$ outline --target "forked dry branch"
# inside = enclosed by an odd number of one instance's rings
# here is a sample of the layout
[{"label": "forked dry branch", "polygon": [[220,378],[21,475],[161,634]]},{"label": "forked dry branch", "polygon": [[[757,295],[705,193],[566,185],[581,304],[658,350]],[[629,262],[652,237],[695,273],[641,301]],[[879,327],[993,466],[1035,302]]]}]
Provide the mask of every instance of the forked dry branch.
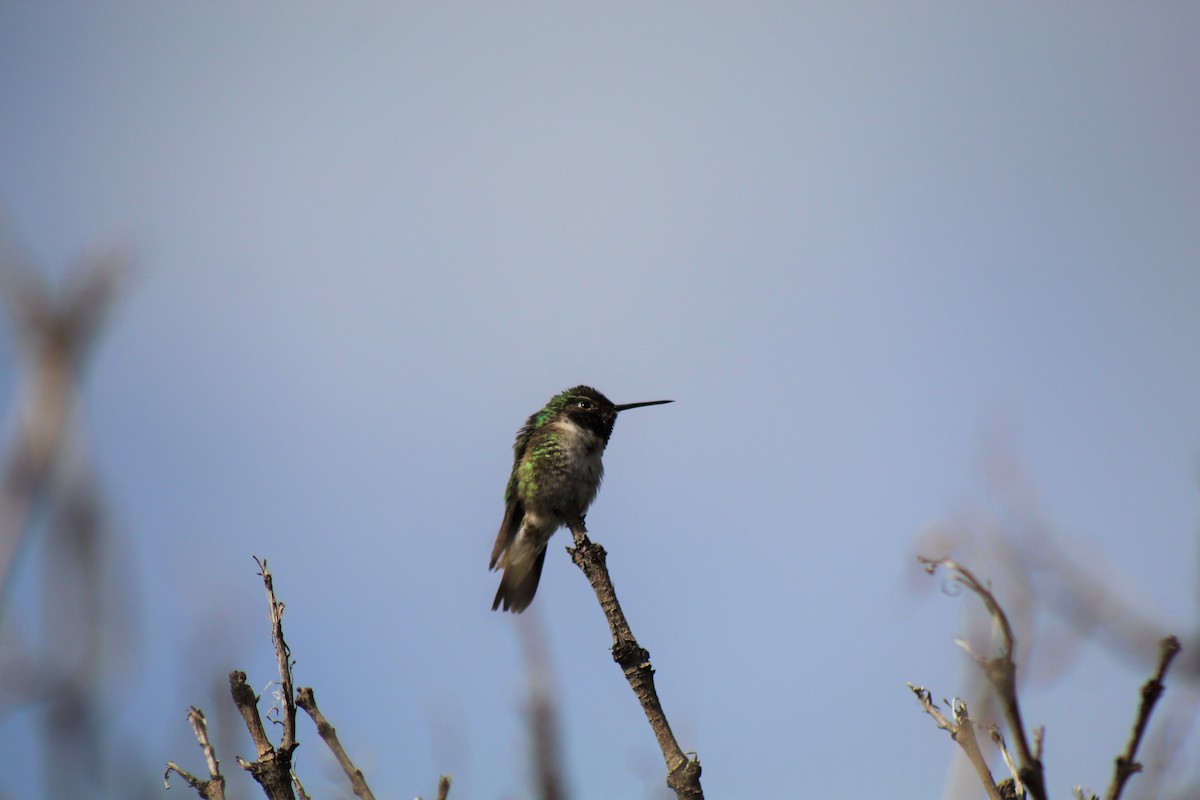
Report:
[{"label": "forked dry branch", "polygon": [[[1006,614],[992,591],[967,568],[953,560],[917,557],[931,576],[940,568],[949,570],[952,584],[966,589],[981,599],[991,617],[997,636],[997,655],[990,657],[974,652],[964,640],[955,640],[976,662],[995,692],[1016,745],[1017,759],[1009,755],[1000,730],[993,725],[989,732],[1013,775],[1012,781],[995,783],[985,758],[980,751],[974,730],[976,723],[970,719],[964,702],[958,699],[948,704],[952,711],[953,723],[938,709],[926,688],[908,684],[925,711],[936,720],[939,728],[946,730],[961,747],[974,768],[991,800],[1001,800],[1010,796],[1047,800],[1042,759],[1043,728],[1034,729],[1032,746],[1023,726],[1017,689],[1015,653],[1016,641]],[[1172,636],[1162,639],[1157,671],[1142,689],[1142,699],[1126,751],[1116,758],[1115,774],[1105,800],[1118,800],[1129,778],[1141,769],[1136,754],[1155,704],[1164,690],[1163,681],[1173,659],[1180,649],[1179,639]]]},{"label": "forked dry branch", "polygon": [[[266,592],[278,673],[275,702],[268,711],[268,717],[282,726],[281,742],[275,746],[268,736],[258,706],[259,699],[247,682],[246,673],[236,670],[229,674],[231,696],[256,747],[256,759],[250,762],[238,756],[237,761],[259,784],[268,800],[305,800],[309,797],[292,767],[292,755],[298,744],[296,733],[296,711],[299,706],[309,716],[345,774],[355,795],[362,800],[375,800],[360,769],[355,766],[338,739],[336,731],[317,706],[312,688],[306,687],[294,688],[290,650],[284,638],[282,620],[285,605],[276,598],[267,560],[255,557]],[[209,772],[208,779],[197,778],[174,762],[167,763],[164,782],[169,789],[169,774],[175,772],[205,800],[223,800],[225,783],[214,748],[210,743],[203,713],[193,707],[187,716],[205,757]],[[447,800],[451,776],[444,775],[439,779],[438,800]]]}]

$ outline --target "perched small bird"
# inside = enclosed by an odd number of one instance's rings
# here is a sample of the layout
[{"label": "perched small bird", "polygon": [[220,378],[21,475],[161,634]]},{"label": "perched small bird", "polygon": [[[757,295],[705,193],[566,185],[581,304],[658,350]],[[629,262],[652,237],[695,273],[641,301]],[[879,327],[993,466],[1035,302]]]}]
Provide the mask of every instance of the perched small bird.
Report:
[{"label": "perched small bird", "polygon": [[579,385],[554,396],[543,409],[532,415],[519,431],[514,446],[514,464],[505,494],[506,510],[490,559],[490,569],[502,568],[504,572],[492,607],[519,613],[529,606],[536,592],[545,558],[548,541],[560,527],[582,521],[598,490],[604,472],[601,457],[611,435],[618,413],[632,408],[673,402],[664,400],[615,405],[593,387]]}]

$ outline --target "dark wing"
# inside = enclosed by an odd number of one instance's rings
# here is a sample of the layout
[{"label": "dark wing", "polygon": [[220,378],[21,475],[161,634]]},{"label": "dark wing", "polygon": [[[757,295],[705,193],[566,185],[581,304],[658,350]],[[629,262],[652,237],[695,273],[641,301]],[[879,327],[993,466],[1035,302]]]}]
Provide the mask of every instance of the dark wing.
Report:
[{"label": "dark wing", "polygon": [[514,456],[514,467],[506,488],[506,512],[496,538],[488,569],[495,569],[500,557],[512,542],[520,528],[524,515],[524,506],[518,496],[517,477],[517,469],[520,464],[537,425],[538,412],[530,416],[524,426],[519,430],[513,446]]},{"label": "dark wing", "polygon": [[507,508],[494,545],[488,569],[495,569],[498,561],[503,553],[511,544],[520,528],[524,515],[524,507],[522,502],[517,499],[515,489],[509,493]]},{"label": "dark wing", "polygon": [[515,481],[515,466],[521,462],[532,436],[538,425],[538,418],[542,412],[537,412],[529,417],[523,427],[519,430],[513,446],[514,456],[514,474],[510,480],[509,491],[511,493],[515,487],[513,482]]}]

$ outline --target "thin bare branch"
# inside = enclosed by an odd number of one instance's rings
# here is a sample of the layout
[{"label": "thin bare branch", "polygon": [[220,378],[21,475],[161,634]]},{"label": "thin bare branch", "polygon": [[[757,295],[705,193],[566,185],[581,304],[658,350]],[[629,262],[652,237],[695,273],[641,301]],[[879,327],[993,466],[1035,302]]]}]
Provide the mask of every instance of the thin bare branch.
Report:
[{"label": "thin bare branch", "polygon": [[448,800],[449,791],[451,784],[451,776],[447,774],[440,776],[437,796],[437,800]]},{"label": "thin bare branch", "polygon": [[290,651],[283,637],[282,618],[285,604],[277,600],[273,588],[273,577],[267,566],[267,559],[253,558],[260,569],[258,574],[262,577],[267,597],[272,636],[276,656],[280,685],[279,695],[283,717],[283,734],[279,748],[290,751],[296,747],[295,727],[296,715],[295,693],[291,665]]},{"label": "thin bare branch", "polygon": [[361,770],[354,765],[339,740],[335,729],[324,716],[317,706],[313,690],[308,687],[303,687],[298,690],[296,701],[297,705],[306,712],[316,725],[318,733],[331,751],[351,783],[353,793],[362,800],[374,800],[374,796],[367,784]]},{"label": "thin bare branch", "polygon": [[992,592],[980,582],[968,568],[950,559],[933,559],[917,556],[931,576],[940,567],[944,567],[952,573],[951,581],[966,588],[979,597],[986,607],[1000,635],[999,656],[988,658],[971,653],[994,688],[1015,741],[1020,764],[1019,773],[1020,779],[1034,800],[1047,800],[1043,767],[1040,760],[1041,744],[1031,749],[1023,724],[1016,688],[1015,638],[1006,614]]},{"label": "thin bare branch", "polygon": [[668,771],[667,784],[679,798],[704,798],[700,782],[701,769],[699,757],[688,758],[680,748],[672,732],[655,690],[652,668],[648,652],[638,644],[622,611],[606,566],[606,552],[603,547],[590,541],[582,518],[570,526],[575,546],[568,549],[571,559],[585,573],[607,618],[613,637],[612,653],[643,708],[662,752]]},{"label": "thin bare branch", "polygon": [[276,599],[273,588],[273,581],[265,559],[256,559],[266,590],[280,680],[279,702],[283,719],[283,734],[278,749],[273,745],[266,734],[257,705],[258,699],[246,681],[246,673],[236,670],[230,673],[230,688],[233,699],[241,714],[257,750],[257,761],[249,762],[239,757],[237,762],[259,783],[269,800],[295,800],[292,775],[292,756],[297,744],[295,736],[295,715],[296,711],[289,650],[283,637],[282,624],[283,604]]},{"label": "thin bare branch", "polygon": [[953,739],[961,748],[971,764],[988,794],[989,800],[1002,800],[1001,796],[986,761],[979,747],[972,720],[970,720],[965,702],[957,699],[950,705],[954,721],[950,721],[932,701],[930,692],[923,687],[908,683],[907,685],[917,698],[925,712],[935,719],[938,728],[948,731]]},{"label": "thin bare branch", "polygon": [[1169,636],[1160,641],[1160,653],[1156,674],[1141,688],[1141,701],[1136,719],[1125,752],[1116,758],[1114,776],[1106,795],[1106,800],[1118,800],[1127,782],[1132,775],[1142,770],[1142,765],[1136,761],[1136,755],[1155,705],[1165,689],[1163,682],[1173,660],[1182,647],[1179,641],[1175,636]]},{"label": "thin bare branch", "polygon": [[206,800],[224,800],[225,777],[220,774],[219,763],[209,739],[206,721],[202,711],[196,707],[192,707],[189,711],[187,718],[202,749],[210,776],[207,780],[197,778],[181,768],[174,762],[168,762],[164,777],[164,787],[170,789],[169,776],[172,771],[182,778]]},{"label": "thin bare branch", "polygon": [[298,800],[311,800],[311,796],[306,791],[302,785],[298,775],[293,771],[291,776],[294,788],[297,794]]},{"label": "thin bare branch", "polygon": [[198,778],[182,768],[175,761],[168,761],[163,777],[164,788],[169,790],[171,788],[169,780],[171,772],[174,772],[182,778],[193,788],[197,790],[201,797],[210,798],[207,786],[208,782]]},{"label": "thin bare branch", "polygon": [[1008,748],[1005,740],[998,726],[990,725],[989,732],[991,739],[1000,752],[1003,760],[1010,774],[1016,795],[1024,795],[1024,787],[1021,781],[1020,771]]}]

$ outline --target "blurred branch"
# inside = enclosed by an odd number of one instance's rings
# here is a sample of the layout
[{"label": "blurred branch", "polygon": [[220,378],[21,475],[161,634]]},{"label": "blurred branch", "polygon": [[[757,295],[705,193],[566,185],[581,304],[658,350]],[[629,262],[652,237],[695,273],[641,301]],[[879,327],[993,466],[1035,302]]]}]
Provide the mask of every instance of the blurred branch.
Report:
[{"label": "blurred branch", "polygon": [[974,654],[964,640],[957,641],[974,659],[996,691],[1016,744],[1020,767],[1019,778],[1034,800],[1046,800],[1043,767],[1039,757],[1041,748],[1039,743],[1036,756],[1024,731],[1016,688],[1016,665],[1013,657],[1016,643],[1007,617],[991,591],[980,583],[970,570],[950,559],[931,559],[918,556],[926,571],[932,575],[941,566],[953,573],[952,581],[976,594],[983,602],[1000,634],[1000,654],[993,659]]},{"label": "blurred branch", "polygon": [[331,751],[351,783],[353,793],[362,800],[374,800],[374,796],[367,784],[361,770],[354,765],[338,739],[335,729],[318,709],[312,688],[305,687],[298,690],[296,701],[297,705],[306,712],[316,725],[318,733]]},{"label": "blurred branch", "polygon": [[[1129,583],[1120,571],[1098,557],[1080,559],[1081,542],[1061,542],[1044,499],[1012,439],[996,437],[985,445],[984,457],[987,483],[1003,524],[1005,545],[1012,555],[1005,566],[1005,581],[1020,580],[1027,586],[1028,599],[1084,637],[1093,637],[1116,656],[1152,668],[1158,642],[1168,635],[1170,626],[1159,621],[1160,615],[1148,610],[1124,588]],[[1195,682],[1200,678],[1200,659],[1188,658],[1176,666],[1174,675]],[[1061,644],[1056,649],[1060,655],[1065,649]]]},{"label": "blurred branch", "polygon": [[1116,758],[1114,776],[1105,800],[1118,800],[1126,783],[1133,774],[1141,771],[1142,765],[1135,760],[1137,752],[1154,708],[1164,689],[1163,681],[1174,657],[1178,654],[1181,648],[1179,640],[1172,635],[1160,641],[1160,654],[1156,674],[1141,688],[1141,701],[1137,717],[1125,752]]},{"label": "blurred branch", "polygon": [[966,702],[956,698],[950,705],[954,720],[952,724],[932,701],[930,692],[923,687],[908,683],[907,685],[917,698],[926,713],[935,719],[938,728],[948,731],[953,739],[962,749],[984,786],[990,800],[1003,800],[980,748],[975,734],[974,723],[969,717]]},{"label": "blurred branch", "polygon": [[115,254],[100,261],[76,279],[76,284],[56,299],[34,274],[10,262],[0,263],[0,283],[26,362],[25,386],[17,407],[18,427],[0,478],[0,589],[7,585],[31,508],[48,487],[53,470],[66,448],[77,396],[76,374],[99,331],[100,323],[111,304],[119,277],[125,268],[125,259]]},{"label": "blurred branch", "polygon": [[[438,792],[436,796],[437,800],[447,800],[452,779],[450,775],[444,774],[439,777]],[[422,800],[422,798],[418,796],[415,800]]]},{"label": "blurred branch", "polygon": [[638,644],[622,611],[606,566],[606,552],[603,546],[590,542],[582,518],[570,525],[575,547],[568,549],[573,562],[582,570],[589,581],[607,618],[613,637],[612,657],[620,667],[644,710],[662,752],[668,771],[667,784],[679,798],[704,798],[700,782],[701,769],[699,757],[688,758],[681,750],[670,728],[655,689],[649,653]]},{"label": "blurred branch", "polygon": [[202,749],[209,771],[209,779],[199,779],[181,768],[174,762],[168,762],[163,778],[165,788],[170,789],[169,776],[172,771],[182,778],[206,800],[224,800],[225,777],[220,774],[219,763],[209,739],[206,721],[202,711],[196,707],[192,707],[188,713],[187,718]]},{"label": "blurred branch", "polygon": [[126,260],[115,253],[88,266],[59,292],[7,253],[0,254],[0,289],[12,322],[24,367],[15,399],[13,437],[0,464],[0,615],[4,610],[22,548],[27,545],[35,512],[44,511],[52,524],[40,529],[45,542],[41,587],[40,645],[18,661],[23,668],[6,679],[6,692],[17,704],[34,703],[44,738],[43,768],[47,796],[80,796],[105,781],[104,749],[100,732],[103,716],[104,672],[119,624],[105,617],[108,597],[104,560],[105,533],[103,505],[90,463],[81,454],[75,434],[79,390],[78,381],[86,356],[97,339],[102,320],[111,305]]},{"label": "blurred branch", "polygon": [[521,616],[518,622],[518,630],[527,666],[526,673],[529,677],[530,694],[528,715],[535,779],[542,800],[564,800],[567,796],[563,783],[563,774],[557,713],[550,660],[541,632],[535,617]]},{"label": "blurred branch", "polygon": [[534,745],[534,754],[537,782],[542,800],[564,800],[567,796],[563,783],[556,715],[553,701],[545,687],[541,686],[533,688],[530,710],[530,723]]},{"label": "blurred branch", "polygon": [[[1159,645],[1171,630],[1129,590],[1130,580],[1081,541],[1060,541],[1040,493],[1008,437],[996,437],[985,449],[984,466],[989,497],[985,507],[929,527],[917,551],[968,551],[972,560],[987,561],[1007,589],[1004,610],[1014,639],[1022,640],[1021,659],[1010,653],[1025,678],[1046,682],[1061,675],[1072,660],[1080,657],[1082,640],[1091,639],[1115,655],[1155,674],[1154,653],[1162,654]],[[1158,711],[1159,723],[1142,742],[1136,723],[1129,750],[1120,756],[1116,769],[1123,783],[1135,772],[1143,772],[1136,791],[1146,797],[1200,797],[1195,760],[1182,755],[1194,746],[1194,719],[1199,707],[1192,693]],[[988,719],[988,705],[1003,703],[985,670],[968,669],[965,679],[974,712]],[[1195,683],[1200,676],[1200,660],[1191,644],[1197,640],[1195,630],[1179,645],[1185,656],[1171,662],[1172,680]],[[983,628],[1000,629],[989,607],[985,616],[972,604],[967,606],[967,634],[972,642],[984,641]],[[1040,763],[1045,729],[1032,730],[1033,758]],[[962,793],[961,781],[969,777],[958,760],[950,766]],[[1146,769],[1134,765],[1139,746]],[[1144,703],[1139,713],[1148,716],[1151,706]],[[1033,649],[1039,650],[1037,660],[1029,658]],[[1099,800],[1100,795],[1080,794]],[[1193,775],[1181,779],[1189,768]]]}]

